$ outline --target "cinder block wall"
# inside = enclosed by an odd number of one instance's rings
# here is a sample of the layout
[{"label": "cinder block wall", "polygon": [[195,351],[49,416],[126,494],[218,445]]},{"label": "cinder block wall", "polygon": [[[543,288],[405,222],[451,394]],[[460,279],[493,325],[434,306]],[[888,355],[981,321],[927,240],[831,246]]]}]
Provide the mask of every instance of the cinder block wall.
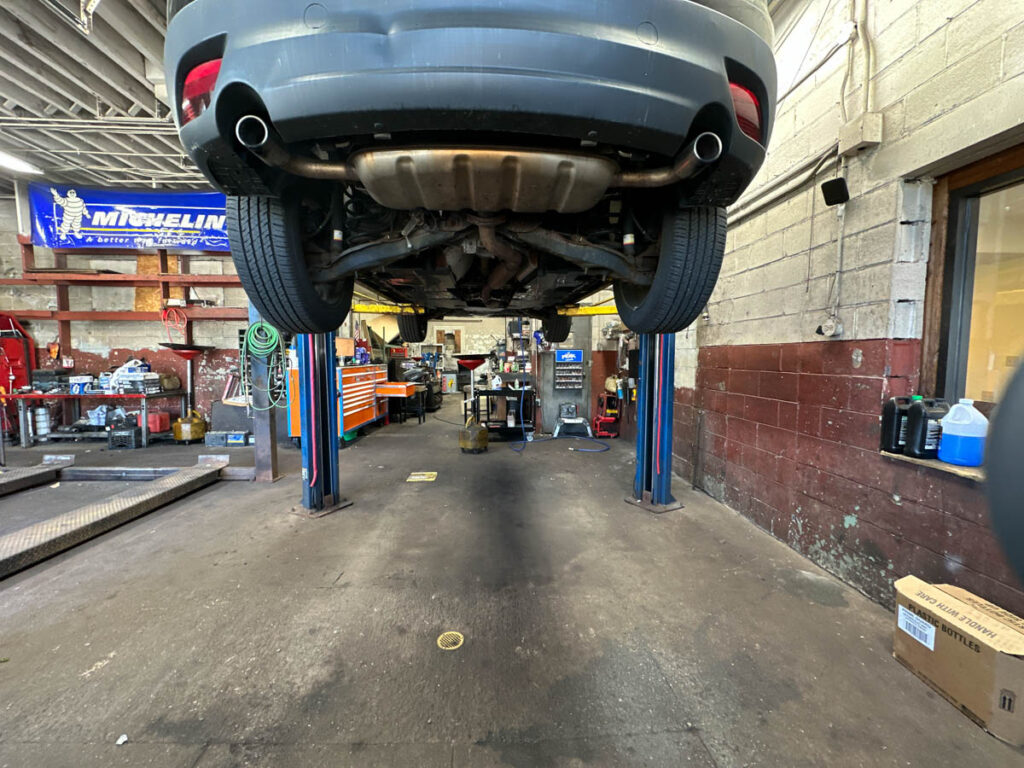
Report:
[{"label": "cinder block wall", "polygon": [[[849,160],[846,170],[851,196],[843,219],[824,204],[816,185],[838,173],[834,165],[766,206],[774,182],[825,153],[837,140],[843,123],[840,90],[848,65],[844,47],[781,102],[766,166],[733,210],[722,276],[703,320],[677,338],[676,468],[683,476],[882,603],[892,604],[891,581],[910,572],[932,581],[957,583],[1016,611],[1024,611],[1024,590],[1009,570],[989,530],[985,500],[978,485],[939,472],[898,464],[878,454],[880,408],[885,398],[917,391],[921,365],[920,345],[931,220],[931,178],[1024,141],[1024,23],[1019,4],[993,0],[868,0],[870,36],[873,42],[872,110],[883,114],[884,142]],[[781,93],[814,67],[850,28],[846,0],[809,0],[786,3],[775,20]],[[856,44],[845,99],[848,119],[861,114],[864,47]],[[825,340],[814,332],[835,305],[844,328],[841,337]],[[839,233],[843,240],[842,269],[839,273]]]}]

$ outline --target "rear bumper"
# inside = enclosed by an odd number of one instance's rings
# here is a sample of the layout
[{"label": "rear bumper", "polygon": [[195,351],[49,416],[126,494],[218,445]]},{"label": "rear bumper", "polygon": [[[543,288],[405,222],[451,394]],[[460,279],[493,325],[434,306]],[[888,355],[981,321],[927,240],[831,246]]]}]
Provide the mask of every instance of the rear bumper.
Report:
[{"label": "rear bumper", "polygon": [[286,142],[388,133],[476,131],[590,140],[672,157],[692,131],[714,129],[722,135],[728,159],[749,182],[764,158],[764,149],[740,133],[734,121],[728,83],[739,78],[761,96],[767,137],[774,116],[775,68],[770,46],[755,32],[731,18],[689,0],[652,0],[646,3],[596,3],[592,0],[520,0],[500,4],[478,0],[325,0],[312,4],[287,0],[196,0],[174,17],[168,31],[165,60],[175,116],[181,83],[188,70],[200,61],[222,55],[223,60],[211,108],[180,130],[184,147],[210,179],[228,192],[245,180],[228,166],[242,161],[231,133],[241,93],[255,95]]}]

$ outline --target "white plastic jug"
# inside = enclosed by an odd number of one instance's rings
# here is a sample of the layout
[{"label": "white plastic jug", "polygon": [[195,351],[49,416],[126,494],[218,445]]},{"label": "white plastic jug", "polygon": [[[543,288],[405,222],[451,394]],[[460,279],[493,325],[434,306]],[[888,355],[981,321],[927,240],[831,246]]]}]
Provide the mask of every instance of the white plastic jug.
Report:
[{"label": "white plastic jug", "polygon": [[988,419],[973,406],[973,400],[964,398],[951,408],[948,414],[941,419],[942,433],[938,456],[941,461],[962,466],[981,466],[984,456],[985,441],[988,430]]}]

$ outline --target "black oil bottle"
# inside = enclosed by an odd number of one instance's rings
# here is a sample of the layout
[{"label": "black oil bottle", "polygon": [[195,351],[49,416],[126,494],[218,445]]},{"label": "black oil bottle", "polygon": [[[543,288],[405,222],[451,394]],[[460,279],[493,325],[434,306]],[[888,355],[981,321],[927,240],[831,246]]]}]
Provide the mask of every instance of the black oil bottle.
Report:
[{"label": "black oil bottle", "polygon": [[949,405],[943,400],[924,399],[920,396],[914,396],[907,415],[906,445],[903,452],[910,457],[926,459],[936,459],[942,430],[940,421],[949,411]]},{"label": "black oil bottle", "polygon": [[881,451],[893,453],[903,453],[906,442],[908,410],[912,401],[910,397],[893,397],[884,404],[882,417],[881,440]]}]

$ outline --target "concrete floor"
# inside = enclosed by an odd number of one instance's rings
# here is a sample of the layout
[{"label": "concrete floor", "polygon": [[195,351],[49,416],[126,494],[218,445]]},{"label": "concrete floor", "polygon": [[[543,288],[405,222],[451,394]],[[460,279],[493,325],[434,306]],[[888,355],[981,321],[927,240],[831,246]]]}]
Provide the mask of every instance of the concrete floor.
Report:
[{"label": "concrete floor", "polygon": [[[354,507],[313,521],[287,513],[299,498],[296,451],[281,452],[289,476],[270,487],[225,481],[0,583],[0,766],[382,766],[387,768],[581,766],[997,766],[1024,765],[1024,757],[976,727],[891,658],[892,615],[843,585],[720,504],[676,485],[686,509],[657,517],[621,502],[632,482],[631,444],[619,443],[603,455],[568,452],[568,441],[532,445],[520,456],[498,443],[484,456],[462,456],[455,445],[455,427],[434,420],[382,428],[341,454],[343,486]],[[203,449],[170,447],[114,453],[62,446],[80,453],[80,464],[190,464]],[[449,628],[466,634],[463,648],[440,652],[435,638]],[[409,471],[438,471],[435,483],[405,483]],[[13,451],[17,463],[33,463],[44,450]],[[251,463],[251,452],[232,451],[234,463]]]}]

